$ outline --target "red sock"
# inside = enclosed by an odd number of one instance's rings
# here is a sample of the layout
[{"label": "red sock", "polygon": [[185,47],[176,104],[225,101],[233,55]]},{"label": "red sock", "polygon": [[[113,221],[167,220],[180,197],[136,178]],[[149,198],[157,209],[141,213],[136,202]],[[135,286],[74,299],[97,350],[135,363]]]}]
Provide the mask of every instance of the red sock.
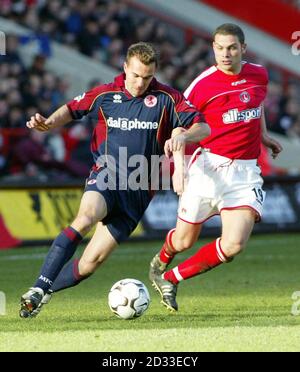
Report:
[{"label": "red sock", "polygon": [[172,236],[175,231],[175,228],[171,230],[167,234],[165,242],[159,254],[160,256],[160,260],[165,263],[168,264],[170,264],[174,257],[177,252],[175,250],[172,244]]},{"label": "red sock", "polygon": [[182,280],[193,277],[200,274],[205,272],[223,263],[228,261],[228,259],[224,253],[221,248],[220,241],[220,237],[217,240],[207,244],[200,249],[197,253],[180,264],[176,267],[171,270],[167,271],[164,275],[165,279],[175,284]]}]

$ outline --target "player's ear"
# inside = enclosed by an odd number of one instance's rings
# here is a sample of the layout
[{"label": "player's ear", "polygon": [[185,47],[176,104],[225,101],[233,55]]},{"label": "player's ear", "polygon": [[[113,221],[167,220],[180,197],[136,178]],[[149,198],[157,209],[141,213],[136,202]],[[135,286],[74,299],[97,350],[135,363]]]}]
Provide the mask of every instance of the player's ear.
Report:
[{"label": "player's ear", "polygon": [[247,46],[248,45],[244,43],[243,45],[242,43],[242,54],[245,54],[246,52]]},{"label": "player's ear", "polygon": [[126,75],[127,68],[127,64],[128,63],[124,62],[123,67],[123,68]]}]

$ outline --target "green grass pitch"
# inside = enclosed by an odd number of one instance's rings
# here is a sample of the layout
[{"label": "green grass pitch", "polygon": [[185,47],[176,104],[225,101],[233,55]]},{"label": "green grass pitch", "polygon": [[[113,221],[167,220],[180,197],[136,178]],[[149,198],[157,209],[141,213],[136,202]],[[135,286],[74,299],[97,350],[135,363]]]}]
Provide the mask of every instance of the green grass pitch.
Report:
[{"label": "green grass pitch", "polygon": [[[296,234],[277,235],[259,235],[251,237],[247,250],[229,264],[222,265],[214,270],[185,282],[181,283],[178,293],[179,312],[175,314],[169,313],[160,303],[160,298],[150,285],[147,277],[149,261],[161,246],[161,242],[128,243],[121,245],[101,268],[90,278],[76,287],[57,293],[36,319],[21,319],[18,315],[20,295],[33,283],[45,256],[47,248],[29,248],[0,251],[0,290],[6,294],[6,315],[0,315],[0,351],[179,351],[300,351],[300,315],[291,315],[292,309],[300,314],[300,298],[292,300],[292,294],[300,289],[300,235]],[[142,317],[132,320],[121,320],[110,312],[107,303],[107,295],[113,283],[129,276],[143,281],[150,291],[151,301],[150,307]],[[175,265],[194,252],[196,248],[177,256],[174,261]],[[199,245],[205,244],[206,240],[200,240]]]}]

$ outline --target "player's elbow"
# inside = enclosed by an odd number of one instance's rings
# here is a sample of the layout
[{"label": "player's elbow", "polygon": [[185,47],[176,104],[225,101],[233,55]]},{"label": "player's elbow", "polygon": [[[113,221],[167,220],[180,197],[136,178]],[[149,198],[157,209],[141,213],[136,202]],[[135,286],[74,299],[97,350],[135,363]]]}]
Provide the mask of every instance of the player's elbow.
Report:
[{"label": "player's elbow", "polygon": [[201,139],[203,139],[211,135],[211,130],[210,126],[206,123],[202,123],[201,126],[202,131],[201,135],[202,135]]}]

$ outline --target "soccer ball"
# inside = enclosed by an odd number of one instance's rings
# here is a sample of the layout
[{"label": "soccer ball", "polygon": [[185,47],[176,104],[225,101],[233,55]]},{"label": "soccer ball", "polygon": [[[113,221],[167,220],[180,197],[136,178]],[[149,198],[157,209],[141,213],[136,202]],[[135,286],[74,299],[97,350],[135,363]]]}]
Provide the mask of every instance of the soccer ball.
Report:
[{"label": "soccer ball", "polygon": [[144,284],[140,281],[135,279],[124,279],[115,283],[112,287],[109,293],[108,298],[108,303],[111,310],[114,314],[121,318],[126,319],[130,319],[138,317],[142,315],[146,311],[149,306],[150,302],[150,298],[148,290]]}]

